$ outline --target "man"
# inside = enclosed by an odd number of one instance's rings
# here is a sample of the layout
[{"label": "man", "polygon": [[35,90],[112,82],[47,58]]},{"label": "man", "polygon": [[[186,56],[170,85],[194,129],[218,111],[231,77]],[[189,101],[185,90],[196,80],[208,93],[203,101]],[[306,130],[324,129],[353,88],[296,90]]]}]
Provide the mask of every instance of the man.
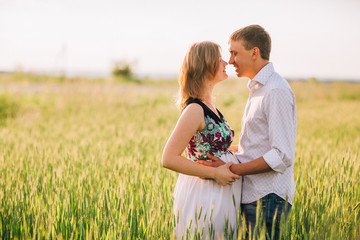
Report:
[{"label": "man", "polygon": [[[295,97],[287,81],[274,71],[273,65],[269,61],[271,46],[271,40],[269,35],[260,25],[251,25],[234,32],[229,39],[231,57],[229,61],[236,69],[237,77],[248,77],[249,96],[242,120],[242,128],[238,146],[232,147],[241,163],[231,166],[231,171],[243,177],[242,201],[241,208],[246,220],[247,225],[254,229],[256,220],[256,207],[260,202],[262,206],[262,214],[266,223],[268,237],[279,238],[279,226],[281,214],[288,215],[292,204],[295,188],[293,173],[293,167],[295,151],[296,131],[296,108]],[[215,167],[224,164],[221,160],[209,154],[208,157],[215,162],[211,163],[204,161],[198,163]],[[271,232],[275,214],[276,214],[275,227],[275,233]]]}]

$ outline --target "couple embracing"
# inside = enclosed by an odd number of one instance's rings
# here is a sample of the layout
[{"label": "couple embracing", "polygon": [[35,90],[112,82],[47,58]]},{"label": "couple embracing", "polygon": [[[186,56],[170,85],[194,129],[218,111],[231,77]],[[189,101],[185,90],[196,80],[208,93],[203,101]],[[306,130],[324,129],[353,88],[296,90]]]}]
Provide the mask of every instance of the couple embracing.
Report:
[{"label": "couple embracing", "polygon": [[[184,58],[179,78],[180,91],[179,104],[181,115],[164,149],[162,160],[162,166],[180,173],[175,189],[174,196],[175,232],[177,239],[187,238],[207,239],[237,238],[237,232],[242,222],[246,223],[247,234],[255,228],[257,212],[256,207],[261,204],[262,217],[266,224],[267,238],[279,239],[280,216],[287,217],[291,208],[295,190],[293,174],[296,134],[296,108],[295,97],[287,81],[274,71],[273,65],[269,60],[271,41],[269,34],[259,25],[250,25],[234,32],[229,38],[230,64],[234,65],[238,77],[246,77],[250,79],[248,83],[249,97],[244,112],[239,143],[236,147],[231,145],[235,133],[219,110],[214,105],[212,94],[214,86],[228,77],[225,68],[228,63],[222,59],[219,45],[212,42],[200,42],[192,45]],[[185,149],[185,156],[181,155]]]}]

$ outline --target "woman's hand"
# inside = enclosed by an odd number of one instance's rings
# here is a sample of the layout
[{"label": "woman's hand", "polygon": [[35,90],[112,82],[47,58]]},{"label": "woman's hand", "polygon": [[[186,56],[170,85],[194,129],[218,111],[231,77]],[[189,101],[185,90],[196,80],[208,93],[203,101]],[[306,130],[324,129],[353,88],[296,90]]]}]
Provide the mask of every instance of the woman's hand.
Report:
[{"label": "woman's hand", "polygon": [[228,184],[231,185],[236,179],[240,179],[240,176],[235,174],[230,171],[230,166],[234,164],[233,162],[229,162],[216,168],[215,171],[214,179],[217,183],[222,185],[224,186]]},{"label": "woman's hand", "polygon": [[216,157],[208,153],[206,153],[208,158],[213,162],[209,162],[205,160],[198,160],[196,163],[207,166],[214,167],[215,169],[215,173],[213,178],[217,183],[222,185],[224,186],[228,184],[231,185],[236,179],[240,179],[240,176],[231,172],[230,170],[230,166],[234,164],[233,162],[226,163],[219,158]]}]

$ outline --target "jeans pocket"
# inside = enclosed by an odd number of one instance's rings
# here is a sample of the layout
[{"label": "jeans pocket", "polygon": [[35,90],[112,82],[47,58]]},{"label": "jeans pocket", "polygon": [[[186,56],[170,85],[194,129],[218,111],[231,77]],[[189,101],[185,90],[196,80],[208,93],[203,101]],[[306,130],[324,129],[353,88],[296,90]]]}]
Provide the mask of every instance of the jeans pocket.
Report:
[{"label": "jeans pocket", "polygon": [[269,201],[268,199],[260,199],[262,200],[255,201],[248,204],[249,205],[250,205],[256,209],[259,206],[261,206],[261,208],[263,211],[267,208]]},{"label": "jeans pocket", "polygon": [[274,202],[278,205],[282,205],[283,208],[285,205],[285,200],[280,197],[276,197],[274,200]]}]

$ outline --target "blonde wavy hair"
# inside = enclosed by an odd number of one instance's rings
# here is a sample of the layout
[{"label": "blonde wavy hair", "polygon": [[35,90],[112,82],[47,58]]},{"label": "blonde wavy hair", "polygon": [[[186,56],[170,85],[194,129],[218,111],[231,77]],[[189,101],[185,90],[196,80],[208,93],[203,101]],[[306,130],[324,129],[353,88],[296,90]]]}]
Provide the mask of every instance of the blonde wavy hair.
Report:
[{"label": "blonde wavy hair", "polygon": [[177,104],[181,111],[186,105],[186,101],[190,98],[197,98],[203,101],[204,93],[204,85],[207,80],[214,78],[217,72],[219,64],[220,52],[220,47],[218,44],[208,41],[203,41],[191,45],[184,58],[180,72],[178,81],[179,85],[179,96]]}]

